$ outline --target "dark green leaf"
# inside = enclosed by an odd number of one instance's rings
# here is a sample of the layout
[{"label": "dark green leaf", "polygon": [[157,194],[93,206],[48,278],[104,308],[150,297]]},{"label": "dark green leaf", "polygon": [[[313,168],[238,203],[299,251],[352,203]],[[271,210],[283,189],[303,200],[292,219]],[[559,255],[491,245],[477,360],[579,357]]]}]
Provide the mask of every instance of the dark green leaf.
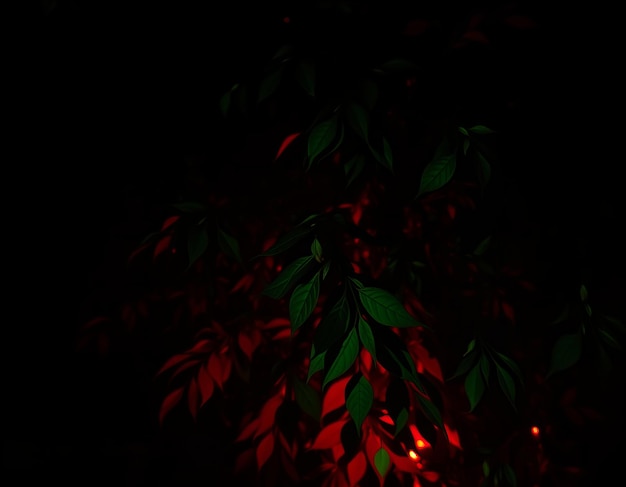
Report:
[{"label": "dark green leaf", "polygon": [[487,185],[491,177],[491,166],[487,159],[483,155],[481,152],[476,152],[476,155],[478,162],[477,172],[478,176],[478,180],[480,184],[483,188]]},{"label": "dark green leaf", "polygon": [[172,206],[182,212],[186,213],[190,213],[203,214],[208,212],[208,208],[206,205],[195,202],[187,201],[173,204]]},{"label": "dark green leaf", "polygon": [[459,126],[461,127],[458,127],[458,131],[463,135],[467,137],[469,136],[468,130],[463,127]]},{"label": "dark green leaf", "polygon": [[294,52],[294,47],[290,45],[282,45],[276,52],[273,57],[273,60],[278,61],[284,61],[289,59]]},{"label": "dark green leaf", "polygon": [[607,330],[603,329],[599,329],[599,333],[602,340],[610,346],[618,350],[622,350],[622,346]]},{"label": "dark green leaf", "polygon": [[310,255],[298,258],[291,263],[264,289],[263,294],[275,299],[281,299],[293,286],[298,281],[306,274],[314,261],[314,257]]},{"label": "dark green leaf", "polygon": [[477,256],[482,256],[487,250],[490,246],[492,237],[493,236],[489,235],[479,243],[473,253]]},{"label": "dark green leaf", "polygon": [[478,353],[472,352],[468,346],[468,350],[461,360],[452,376],[447,380],[452,380],[462,376],[466,374],[475,364],[478,358]]},{"label": "dark green leaf", "polygon": [[467,155],[470,145],[470,140],[468,139],[464,139],[463,142],[463,155]]},{"label": "dark green leaf", "polygon": [[478,364],[472,368],[467,375],[465,381],[465,391],[470,403],[470,411],[473,411],[482,397],[485,389],[485,384]]},{"label": "dark green leaf", "polygon": [[365,158],[363,154],[358,154],[344,164],[344,172],[346,176],[347,180],[346,186],[350,186],[359,176],[362,172],[365,166]]},{"label": "dark green leaf", "polygon": [[550,367],[547,376],[549,377],[556,372],[565,370],[577,363],[580,358],[582,350],[582,334],[578,332],[571,334],[564,334],[557,340],[552,350]]},{"label": "dark green leaf", "polygon": [[383,160],[385,164],[386,168],[393,172],[393,156],[391,147],[389,143],[386,138],[383,138]]},{"label": "dark green leaf", "polygon": [[296,401],[302,410],[318,421],[320,420],[321,412],[321,400],[317,391],[308,384],[295,377],[294,376],[293,384]]},{"label": "dark green leaf", "polygon": [[474,126],[469,128],[468,130],[474,134],[479,135],[484,135],[496,133],[493,130],[483,125],[476,125]]},{"label": "dark green leaf", "polygon": [[496,364],[496,371],[499,385],[505,395],[512,405],[514,409],[516,408],[515,403],[515,393],[516,395],[515,383],[512,377],[505,368],[501,367],[500,365]]},{"label": "dark green leaf", "polygon": [[289,306],[289,311],[292,333],[296,331],[309,317],[312,313],[319,298],[320,284],[320,273],[316,272],[312,279],[307,283],[303,283],[296,286],[291,296]]},{"label": "dark green leaf", "polygon": [[584,308],[588,316],[592,316],[592,310],[589,304],[587,303],[585,303],[584,306]]},{"label": "dark green leaf", "polygon": [[391,462],[389,454],[383,446],[374,454],[374,465],[377,471],[381,478],[384,478],[388,472],[390,468],[390,464]]},{"label": "dark green leaf", "polygon": [[238,241],[233,237],[225,232],[220,228],[218,228],[217,235],[217,239],[218,245],[223,253],[234,259],[238,262],[242,264],[243,262],[242,258],[240,254],[240,249]]},{"label": "dark green leaf", "polygon": [[350,320],[350,310],[349,303],[344,294],[340,298],[333,306],[328,313],[323,316],[315,331],[313,342],[316,351],[320,353],[325,351],[346,333]]},{"label": "dark green leaf", "polygon": [[489,383],[490,368],[490,364],[489,359],[487,355],[483,353],[480,357],[479,361],[479,365],[485,384],[488,385]]},{"label": "dark green leaf", "polygon": [[269,249],[260,254],[260,256],[272,256],[277,255],[287,250],[296,244],[305,236],[311,234],[311,228],[303,225],[294,227],[291,231],[279,238],[276,243],[272,245]]},{"label": "dark green leaf", "polygon": [[314,257],[316,261],[321,263],[322,259],[322,248],[321,244],[317,238],[315,238],[312,243],[311,246],[311,252]]},{"label": "dark green leaf", "polygon": [[209,241],[208,231],[205,225],[194,225],[189,227],[188,232],[187,248],[188,252],[188,266],[191,267],[196,260],[204,254],[208,247]]},{"label": "dark green leaf", "polygon": [[482,468],[484,477],[489,477],[490,472],[490,468],[488,462],[485,460],[482,465]]},{"label": "dark green leaf", "polygon": [[502,465],[500,470],[502,474],[501,476],[505,483],[504,485],[500,485],[499,487],[517,487],[517,478],[515,472],[511,466],[507,464]]},{"label": "dark green leaf", "polygon": [[550,323],[553,325],[561,323],[565,321],[569,317],[570,313],[570,306],[568,302],[564,307],[560,314]]},{"label": "dark green leaf", "polygon": [[326,387],[327,384],[347,372],[354,363],[358,355],[360,347],[356,329],[353,328],[345,339],[341,347],[337,356],[329,367],[323,382],[323,387]]},{"label": "dark green leaf", "polygon": [[316,125],[311,131],[308,138],[308,151],[309,165],[313,163],[317,157],[329,147],[337,135],[338,129],[338,122],[336,117],[333,117]]},{"label": "dark green leaf", "polygon": [[219,107],[221,112],[224,117],[227,117],[228,115],[229,110],[231,101],[231,91],[228,91],[222,95],[219,100]]},{"label": "dark green leaf", "polygon": [[420,409],[424,414],[429,421],[436,426],[447,436],[441,413],[440,411],[430,399],[422,394],[418,393],[416,394],[420,407]]},{"label": "dark green leaf", "polygon": [[376,345],[374,337],[371,329],[369,324],[361,317],[359,317],[358,322],[358,332],[361,342],[366,350],[370,353],[375,363],[377,362],[376,351]]},{"label": "dark green leaf", "polygon": [[432,160],[428,163],[423,172],[418,193],[419,196],[425,193],[434,191],[442,187],[450,181],[456,170],[456,153],[451,153]]},{"label": "dark green leaf", "polygon": [[408,421],[409,415],[409,414],[406,408],[402,408],[398,414],[398,415],[395,421],[395,431],[394,436],[397,436],[400,432],[406,425]]},{"label": "dark green leaf", "polygon": [[509,357],[499,352],[496,352],[496,356],[499,362],[500,361],[507,367],[509,371],[513,372],[516,376],[522,386],[524,382],[523,376],[519,367],[516,362]]},{"label": "dark green leaf", "polygon": [[311,60],[306,59],[298,62],[296,66],[295,76],[298,82],[305,92],[311,96],[315,96],[315,87],[316,75],[315,66]]},{"label": "dark green leaf", "polygon": [[345,113],[348,123],[356,134],[366,142],[368,141],[369,123],[368,115],[365,109],[359,103],[350,103],[346,106]]},{"label": "dark green leaf", "polygon": [[369,315],[375,320],[381,324],[388,326],[401,328],[423,326],[423,325],[410,315],[399,300],[393,295],[387,291],[380,288],[372,287],[364,287],[358,290],[360,299],[363,306]]},{"label": "dark green leaf", "polygon": [[263,78],[259,86],[259,91],[257,101],[257,103],[260,103],[272,96],[276,91],[279,85],[282,78],[283,72],[283,68],[284,67],[280,66],[272,70],[267,74]]},{"label": "dark green leaf", "polygon": [[365,377],[361,375],[353,389],[348,394],[348,388],[346,388],[346,407],[355,424],[358,432],[360,430],[363,422],[369,413],[373,403],[374,395],[373,390],[371,385]]},{"label": "dark green leaf", "polygon": [[315,355],[313,355],[310,361],[309,366],[307,381],[308,382],[313,375],[324,368],[325,352]]},{"label": "dark green leaf", "polygon": [[476,340],[474,339],[472,339],[468,344],[466,351],[464,352],[463,356],[466,356],[471,353],[474,349],[476,345]]},{"label": "dark green leaf", "polygon": [[330,267],[330,261],[327,261],[323,266],[321,273],[322,275],[322,279],[325,279],[329,271]]}]

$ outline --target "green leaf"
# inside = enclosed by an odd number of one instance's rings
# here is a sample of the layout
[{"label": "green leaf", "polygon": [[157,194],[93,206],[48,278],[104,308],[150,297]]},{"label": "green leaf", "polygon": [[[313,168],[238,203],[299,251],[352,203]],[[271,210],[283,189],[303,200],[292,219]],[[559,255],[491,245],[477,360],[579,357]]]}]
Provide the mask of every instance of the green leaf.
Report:
[{"label": "green leaf", "polygon": [[496,358],[501,362],[507,367],[509,371],[513,372],[516,376],[522,386],[524,382],[523,376],[519,367],[516,362],[509,357],[499,352],[496,352]]},{"label": "green leaf", "polygon": [[203,214],[208,212],[208,207],[205,205],[200,203],[189,201],[177,203],[171,205],[175,208],[184,213],[190,213]]},{"label": "green leaf", "polygon": [[577,363],[581,356],[582,348],[582,336],[580,332],[578,332],[571,334],[565,334],[559,337],[552,350],[550,367],[547,376],[548,377],[559,371],[565,370]]},{"label": "green leaf", "polygon": [[476,344],[476,340],[474,339],[472,339],[468,344],[467,348],[463,355],[464,356],[466,356],[472,352],[475,348]]},{"label": "green leaf", "polygon": [[377,471],[381,478],[385,477],[389,471],[391,462],[389,454],[383,446],[374,454],[374,465]]},{"label": "green leaf", "polygon": [[323,266],[321,273],[322,277],[322,279],[325,279],[329,271],[331,262],[329,261],[327,261]]},{"label": "green leaf", "polygon": [[311,96],[315,96],[315,89],[316,75],[315,66],[311,60],[305,59],[299,61],[296,66],[295,75],[296,79],[300,86],[304,89],[307,94]]},{"label": "green leaf", "polygon": [[470,136],[469,135],[468,130],[461,126],[459,126],[458,129],[459,132],[466,137]]},{"label": "green leaf", "polygon": [[346,106],[345,113],[348,123],[356,134],[366,142],[368,141],[369,123],[368,115],[365,109],[358,103],[351,102]]},{"label": "green leaf", "polygon": [[303,277],[309,269],[313,261],[313,256],[310,255],[298,258],[288,265],[264,290],[262,294],[275,299],[281,299],[292,288],[295,283]]},{"label": "green leaf", "polygon": [[238,241],[233,237],[218,227],[217,235],[217,239],[218,245],[221,251],[225,254],[234,259],[241,264],[243,264],[243,260],[240,254],[240,249]]},{"label": "green leaf", "polygon": [[317,238],[315,238],[312,243],[311,246],[311,252],[317,262],[322,262],[322,248],[321,244]]},{"label": "green leaf", "polygon": [[607,330],[603,329],[599,329],[599,333],[602,340],[610,346],[618,350],[622,350],[622,346],[617,339],[610,334]]},{"label": "green leaf", "polygon": [[423,412],[426,417],[431,423],[435,425],[447,436],[447,434],[441,413],[434,403],[427,397],[422,394],[417,393],[417,396],[421,411]]},{"label": "green leaf", "polygon": [[456,153],[451,153],[434,159],[429,162],[423,171],[418,196],[419,196],[425,193],[434,191],[442,187],[450,181],[456,170]]},{"label": "green leaf", "polygon": [[296,331],[309,317],[312,313],[318,300],[320,288],[320,274],[318,271],[308,283],[303,283],[296,286],[291,296],[289,306],[289,311],[292,333]]},{"label": "green leaf", "polygon": [[505,481],[505,484],[500,487],[517,487],[517,477],[514,470],[511,466],[507,464],[503,464],[500,470],[502,479]]},{"label": "green leaf", "polygon": [[488,462],[485,460],[484,462],[483,460],[482,468],[484,477],[489,477],[490,469]]},{"label": "green leaf", "polygon": [[367,416],[373,404],[374,395],[372,386],[362,374],[353,389],[349,392],[346,387],[346,407],[356,426],[357,430],[360,433],[363,421]]},{"label": "green leaf", "polygon": [[334,360],[328,369],[322,385],[324,388],[330,382],[347,372],[354,363],[358,355],[360,347],[356,329],[353,328],[348,334],[343,343],[336,358]]},{"label": "green leaf", "polygon": [[483,377],[485,384],[488,385],[489,383],[490,368],[490,364],[489,359],[487,355],[483,353],[480,357],[479,361],[479,365],[481,373]]},{"label": "green leaf", "polygon": [[301,240],[305,236],[310,234],[312,230],[309,227],[300,225],[295,227],[289,232],[277,240],[270,248],[259,255],[260,256],[272,256],[277,255],[289,249]]},{"label": "green leaf", "polygon": [[224,117],[227,117],[229,110],[231,102],[231,91],[229,90],[220,97],[219,102],[219,107],[221,112]]},{"label": "green leaf", "polygon": [[208,231],[205,225],[192,225],[188,230],[187,248],[188,254],[188,267],[190,268],[198,258],[200,258],[208,248],[209,240]]},{"label": "green leaf", "polygon": [[338,129],[338,122],[336,117],[333,117],[314,126],[309,135],[308,140],[308,152],[309,164],[312,164],[318,156],[328,148],[336,137]]},{"label": "green leaf", "polygon": [[393,171],[393,156],[391,147],[389,143],[386,138],[383,137],[383,160],[385,164],[385,167],[391,171]]},{"label": "green leaf", "polygon": [[588,292],[586,286],[583,284],[581,284],[580,289],[580,296],[581,300],[583,303],[587,301],[588,297]]},{"label": "green leaf", "polygon": [[499,385],[502,390],[507,398],[510,402],[514,409],[516,409],[515,400],[515,396],[516,392],[515,383],[512,377],[507,370],[497,364],[496,365],[496,371]]},{"label": "green leaf", "polygon": [[467,375],[465,381],[465,391],[470,403],[470,411],[473,411],[482,397],[485,390],[485,383],[479,366],[478,364],[472,368]]},{"label": "green leaf", "polygon": [[257,103],[260,103],[272,96],[276,91],[279,85],[282,78],[283,72],[283,67],[279,66],[278,68],[273,69],[267,74],[263,78],[260,83],[259,88]]},{"label": "green leaf", "polygon": [[483,125],[477,125],[473,126],[468,129],[471,133],[478,135],[484,135],[491,134],[495,133],[495,131]]},{"label": "green leaf", "polygon": [[319,421],[321,416],[321,400],[317,391],[308,384],[295,377],[294,376],[293,381],[295,397],[296,401],[302,410],[317,421]]},{"label": "green leaf", "polygon": [[468,139],[464,139],[463,142],[463,155],[467,155],[470,145],[470,140]]},{"label": "green leaf", "polygon": [[402,408],[399,412],[395,421],[395,429],[394,436],[397,436],[407,424],[409,416],[409,414],[406,408]]},{"label": "green leaf", "polygon": [[462,376],[466,374],[475,364],[478,358],[478,353],[472,353],[468,346],[468,351],[466,351],[463,357],[459,363],[454,373],[448,380],[452,380]]},{"label": "green leaf", "polygon": [[478,256],[482,256],[487,250],[490,247],[491,243],[492,237],[493,236],[489,235],[479,243],[473,252],[474,255]]},{"label": "green leaf", "polygon": [[350,307],[344,293],[333,306],[328,313],[323,316],[318,325],[313,338],[313,343],[317,352],[324,352],[344,335],[348,328],[350,320]]},{"label": "green leaf", "polygon": [[377,362],[376,351],[376,345],[375,341],[370,325],[361,317],[359,317],[357,326],[358,332],[361,342],[366,350],[370,353],[375,363]]},{"label": "green leaf", "polygon": [[316,355],[313,354],[309,364],[309,368],[308,372],[307,383],[313,375],[324,368],[325,352],[321,353]]},{"label": "green leaf", "polygon": [[363,306],[369,315],[375,320],[381,324],[388,326],[401,328],[423,326],[420,322],[413,318],[396,297],[387,291],[380,288],[372,287],[364,287],[358,290],[360,299]]},{"label": "green leaf", "polygon": [[491,165],[481,152],[476,152],[476,156],[478,161],[477,174],[480,185],[484,188],[488,183],[491,177]]},{"label": "green leaf", "polygon": [[283,45],[277,50],[272,59],[276,61],[285,61],[289,59],[290,57],[294,52],[294,47],[290,45]]},{"label": "green leaf", "polygon": [[345,175],[347,179],[346,187],[351,185],[358,177],[362,172],[365,166],[365,158],[363,154],[358,154],[343,165]]}]

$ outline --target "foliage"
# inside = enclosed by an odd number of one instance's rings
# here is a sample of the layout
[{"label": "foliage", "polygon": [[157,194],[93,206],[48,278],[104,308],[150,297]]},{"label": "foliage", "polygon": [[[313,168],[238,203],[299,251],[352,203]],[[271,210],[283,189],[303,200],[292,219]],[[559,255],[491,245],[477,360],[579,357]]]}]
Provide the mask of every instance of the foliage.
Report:
[{"label": "foliage", "polygon": [[[259,130],[275,144],[270,152],[255,151],[255,162],[242,164],[235,146],[220,167],[233,164],[237,171],[211,174],[222,181],[194,199],[182,193],[157,230],[141,243],[129,258],[129,267],[164,277],[151,305],[169,310],[168,318],[186,341],[159,369],[156,378],[164,389],[158,417],[162,429],[176,416],[187,415],[199,422],[210,405],[231,425],[232,475],[253,485],[532,485],[550,470],[530,429],[533,393],[587,360],[605,374],[623,345],[624,323],[593,304],[593,292],[580,282],[560,319],[524,313],[536,299],[538,273],[526,267],[528,257],[515,239],[519,236],[483,217],[508,198],[497,189],[506,183],[511,154],[499,139],[512,136],[502,114],[506,101],[501,93],[479,85],[490,81],[475,63],[500,40],[494,27],[524,39],[534,34],[533,20],[516,11],[497,11],[467,19],[466,29],[417,11],[398,24],[374,19],[377,9],[348,2],[321,2],[302,7],[301,17],[282,19],[289,26],[260,71],[246,72],[215,95],[215,107],[227,129],[245,142],[249,131]],[[379,46],[359,36],[376,20],[391,40]],[[549,357],[532,358],[533,336],[540,330],[551,345]],[[479,425],[491,420],[502,422],[503,432],[497,437],[481,437]],[[139,303],[127,303],[121,316],[131,326],[141,313]],[[98,316],[85,328],[85,344],[106,319]],[[521,469],[520,458],[533,458]]]}]

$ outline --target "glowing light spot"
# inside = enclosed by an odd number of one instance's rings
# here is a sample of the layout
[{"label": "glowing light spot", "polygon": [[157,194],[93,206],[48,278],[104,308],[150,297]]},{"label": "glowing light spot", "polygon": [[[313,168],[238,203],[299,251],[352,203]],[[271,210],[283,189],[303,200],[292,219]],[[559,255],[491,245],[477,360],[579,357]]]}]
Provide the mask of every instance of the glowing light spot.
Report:
[{"label": "glowing light spot", "polygon": [[418,449],[421,449],[426,447],[426,443],[423,440],[419,439],[416,441],[416,445]]},{"label": "glowing light spot", "polygon": [[408,453],[410,458],[414,460],[419,460],[419,456],[415,451],[411,450]]},{"label": "glowing light spot", "polygon": [[536,437],[538,437],[540,435],[540,431],[538,427],[536,426],[532,426],[531,429],[531,434]]},{"label": "glowing light spot", "polygon": [[423,466],[422,462],[418,462],[417,464],[417,468],[421,470],[422,469],[424,468],[424,464]]},{"label": "glowing light spot", "polygon": [[280,264],[276,266],[276,270],[277,272],[281,272],[282,270],[282,264],[281,266]]}]

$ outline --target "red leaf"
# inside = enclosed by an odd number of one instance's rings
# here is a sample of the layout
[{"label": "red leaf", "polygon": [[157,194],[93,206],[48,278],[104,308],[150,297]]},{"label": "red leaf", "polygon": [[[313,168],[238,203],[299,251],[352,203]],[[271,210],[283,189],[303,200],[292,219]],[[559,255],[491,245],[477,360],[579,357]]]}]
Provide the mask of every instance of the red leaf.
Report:
[{"label": "red leaf", "polygon": [[173,356],[169,358],[157,373],[156,376],[160,375],[169,369],[173,367],[190,358],[189,354],[185,353],[183,354],[178,354]]},{"label": "red leaf", "polygon": [[507,301],[502,301],[501,304],[502,311],[506,318],[513,323],[515,323],[515,313],[513,308],[510,303],[506,302]]},{"label": "red leaf", "polygon": [[414,360],[419,361],[430,375],[442,383],[444,382],[443,375],[440,365],[437,359],[431,356],[429,351],[417,340],[413,340],[409,343],[408,347]]},{"label": "red leaf", "polygon": [[172,239],[172,235],[167,235],[161,239],[156,245],[154,250],[153,257],[154,258],[156,259],[159,255],[168,250],[169,247]]},{"label": "red leaf", "polygon": [[199,407],[200,403],[200,397],[198,384],[195,378],[192,378],[187,390],[188,394],[187,393],[188,404],[189,410],[193,419],[196,420]]},{"label": "red leaf", "polygon": [[423,471],[421,472],[420,473],[420,477],[424,478],[426,480],[431,483],[435,483],[439,480],[440,476],[439,472],[433,471]]},{"label": "red leaf", "polygon": [[110,318],[102,316],[97,316],[99,317],[94,318],[85,324],[83,327],[84,330],[87,330],[96,326],[101,323],[108,322]]},{"label": "red leaf", "polygon": [[247,424],[243,428],[240,432],[235,441],[238,442],[246,440],[252,437],[252,435],[256,432],[259,425],[259,419],[257,418],[252,420]]},{"label": "red leaf", "polygon": [[193,359],[181,365],[172,375],[170,379],[170,381],[183,372],[197,365],[201,362],[201,359]]},{"label": "red leaf", "polygon": [[274,436],[270,433],[262,438],[257,447],[256,451],[257,467],[259,471],[263,466],[269,459],[273,453],[274,445]]},{"label": "red leaf", "polygon": [[164,231],[180,219],[180,216],[176,215],[167,218],[163,223],[160,231]]},{"label": "red leaf", "polygon": [[364,453],[360,450],[347,465],[346,470],[347,476],[349,481],[349,485],[354,486],[358,485],[360,481],[364,476],[366,472],[367,465],[367,461]]},{"label": "red leaf", "polygon": [[205,363],[202,367],[201,365],[198,375],[198,383],[200,390],[200,399],[201,397],[200,408],[212,397],[214,390],[214,382],[208,370],[208,363]]},{"label": "red leaf", "polygon": [[322,429],[317,436],[310,448],[313,449],[328,449],[332,448],[338,444],[341,444],[341,430],[347,421],[348,420],[344,419],[330,424]]},{"label": "red leaf", "polygon": [[235,461],[234,472],[242,472],[246,471],[251,468],[254,464],[255,460],[255,454],[252,448],[245,450],[238,455]]},{"label": "red leaf", "polygon": [[222,390],[223,384],[223,363],[220,358],[220,354],[214,353],[210,355],[208,361],[207,370],[217,386]]},{"label": "red leaf", "polygon": [[281,144],[279,149],[276,155],[275,160],[277,160],[286,149],[300,134],[300,132],[296,132],[296,133],[291,134],[286,137]]},{"label": "red leaf", "polygon": [[330,384],[323,398],[321,416],[323,417],[333,411],[345,405],[345,389],[346,385],[350,379],[349,375]]},{"label": "red leaf", "polygon": [[163,401],[160,408],[159,417],[159,424],[162,425],[165,417],[178,403],[181,399],[184,391],[184,387],[179,387],[168,394]]},{"label": "red leaf", "polygon": [[238,338],[238,343],[240,348],[244,353],[251,362],[254,352],[259,345],[261,341],[261,333],[256,329],[245,330],[245,332],[240,332]]},{"label": "red leaf", "polygon": [[141,245],[134,250],[128,257],[127,262],[129,263],[134,259],[136,258],[138,254],[139,254],[149,246],[149,245],[150,244],[146,243],[142,245]]},{"label": "red leaf", "polygon": [[203,339],[199,341],[187,352],[191,354],[204,353],[205,353],[210,351],[212,342],[208,339]]},{"label": "red leaf", "polygon": [[275,395],[266,402],[261,411],[259,415],[259,427],[257,432],[255,436],[256,437],[266,432],[274,425],[276,412],[279,406],[282,404],[283,400],[280,395]]},{"label": "red leaf", "polygon": [[245,292],[249,290],[251,286],[254,282],[254,276],[251,274],[245,274],[235,285],[231,290],[231,294],[241,290]]},{"label": "red leaf", "polygon": [[264,325],[264,328],[268,329],[279,328],[289,328],[291,324],[290,320],[289,320],[285,318],[275,318],[270,321]]}]

